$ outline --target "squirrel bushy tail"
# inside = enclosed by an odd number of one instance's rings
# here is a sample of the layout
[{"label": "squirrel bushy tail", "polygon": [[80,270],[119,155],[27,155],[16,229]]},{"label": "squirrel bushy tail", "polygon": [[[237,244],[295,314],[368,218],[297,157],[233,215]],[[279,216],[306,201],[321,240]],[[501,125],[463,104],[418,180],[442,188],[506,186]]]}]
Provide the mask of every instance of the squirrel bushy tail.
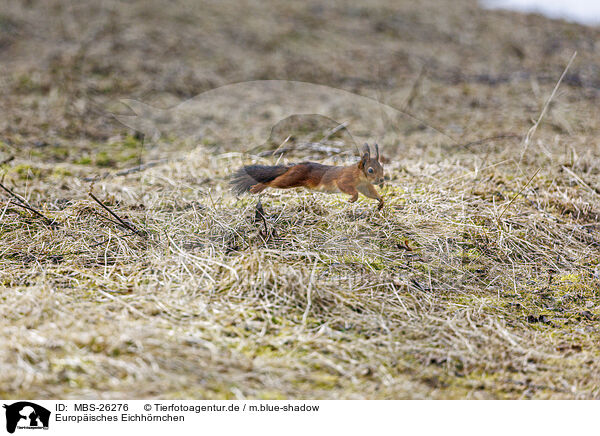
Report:
[{"label": "squirrel bushy tail", "polygon": [[267,166],[269,165],[252,165],[241,168],[234,173],[231,180],[232,189],[237,194],[249,192],[251,187],[259,183],[268,183],[286,172],[289,168],[289,166],[283,165]]}]

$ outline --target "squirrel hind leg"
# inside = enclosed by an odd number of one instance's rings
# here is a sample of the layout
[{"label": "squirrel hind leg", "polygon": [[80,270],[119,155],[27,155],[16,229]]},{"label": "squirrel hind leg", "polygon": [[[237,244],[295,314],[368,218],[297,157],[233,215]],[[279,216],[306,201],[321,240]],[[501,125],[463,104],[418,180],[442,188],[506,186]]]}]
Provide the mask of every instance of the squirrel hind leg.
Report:
[{"label": "squirrel hind leg", "polygon": [[250,188],[249,192],[253,194],[257,194],[261,192],[267,188],[268,186],[267,184],[261,183],[257,183]]}]

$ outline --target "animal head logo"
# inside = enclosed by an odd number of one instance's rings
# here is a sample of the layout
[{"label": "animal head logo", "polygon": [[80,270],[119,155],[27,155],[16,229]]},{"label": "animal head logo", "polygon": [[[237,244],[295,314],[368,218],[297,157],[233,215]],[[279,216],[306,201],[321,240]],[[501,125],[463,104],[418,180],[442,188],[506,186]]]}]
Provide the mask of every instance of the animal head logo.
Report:
[{"label": "animal head logo", "polygon": [[[450,136],[408,113],[381,102],[375,99],[332,87],[304,82],[279,80],[263,80],[237,83],[210,90],[168,109],[161,109],[133,100],[122,100],[136,115],[123,115],[113,114],[122,124],[143,134],[146,139],[155,142],[162,137],[168,138],[160,145],[169,144],[169,138],[175,138],[179,142],[187,141],[192,147],[207,135],[242,153],[257,154],[256,150],[264,147],[272,136],[274,128],[281,122],[293,116],[319,116],[334,122],[337,127],[332,130],[344,128],[354,144],[345,152],[359,156],[358,166],[371,184],[383,185],[384,174],[379,146],[383,144],[399,147],[410,135],[418,143],[434,145],[453,140]],[[241,174],[237,172],[238,190],[248,185],[255,186],[253,192],[263,185],[251,174]],[[357,143],[376,144],[373,156],[368,148],[359,151]],[[294,148],[281,146],[276,152],[282,154]],[[265,156],[276,153],[264,150],[260,155]],[[399,150],[389,151],[397,155]],[[319,151],[325,149],[318,144]]]},{"label": "animal head logo", "polygon": [[136,131],[143,133],[146,139],[155,141],[164,136],[197,141],[210,134],[226,141],[230,140],[232,135],[243,139],[247,147],[247,151],[268,141],[274,127],[281,121],[293,116],[304,115],[314,115],[327,118],[345,127],[355,143],[399,144],[399,137],[417,133],[423,136],[423,140],[433,144],[453,138],[411,115],[375,99],[332,87],[304,82],[280,80],[259,80],[232,84],[210,90],[168,109],[160,109],[135,100],[125,99],[120,101],[133,111],[135,115],[113,114],[118,121]]},{"label": "animal head logo", "polygon": [[17,402],[10,405],[2,405],[6,410],[6,428],[9,433],[14,433],[17,428],[30,429],[48,429],[50,416],[51,412],[43,407],[31,402],[21,401],[23,402]]}]

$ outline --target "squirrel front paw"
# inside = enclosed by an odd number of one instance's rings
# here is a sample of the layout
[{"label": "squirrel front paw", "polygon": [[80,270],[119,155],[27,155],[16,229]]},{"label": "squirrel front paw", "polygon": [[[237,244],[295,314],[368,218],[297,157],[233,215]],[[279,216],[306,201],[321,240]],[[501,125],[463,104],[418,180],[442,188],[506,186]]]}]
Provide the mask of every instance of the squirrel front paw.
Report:
[{"label": "squirrel front paw", "polygon": [[384,206],[384,201],[382,200],[380,200],[379,203],[377,210],[380,210],[378,211],[382,210],[382,209]]},{"label": "squirrel front paw", "polygon": [[353,203],[357,201],[358,197],[358,194],[356,194],[352,196],[348,201],[349,203]]}]

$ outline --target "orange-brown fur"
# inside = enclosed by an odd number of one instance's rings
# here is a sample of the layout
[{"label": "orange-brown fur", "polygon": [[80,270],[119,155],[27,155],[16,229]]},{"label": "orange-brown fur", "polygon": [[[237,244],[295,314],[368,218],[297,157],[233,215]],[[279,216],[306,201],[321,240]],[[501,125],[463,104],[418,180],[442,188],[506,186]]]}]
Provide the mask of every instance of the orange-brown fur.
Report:
[{"label": "orange-brown fur", "polygon": [[363,156],[358,164],[347,166],[333,166],[310,162],[305,162],[283,166],[265,166],[257,165],[244,167],[236,172],[232,181],[234,188],[238,193],[247,192],[257,194],[268,188],[284,189],[300,187],[327,192],[342,192],[351,196],[349,202],[355,202],[358,198],[359,193],[371,198],[379,200],[378,210],[383,207],[384,201],[372,184],[383,184],[383,168],[379,160],[379,153],[377,144],[375,145],[376,157],[371,157],[369,147],[365,144]]}]

